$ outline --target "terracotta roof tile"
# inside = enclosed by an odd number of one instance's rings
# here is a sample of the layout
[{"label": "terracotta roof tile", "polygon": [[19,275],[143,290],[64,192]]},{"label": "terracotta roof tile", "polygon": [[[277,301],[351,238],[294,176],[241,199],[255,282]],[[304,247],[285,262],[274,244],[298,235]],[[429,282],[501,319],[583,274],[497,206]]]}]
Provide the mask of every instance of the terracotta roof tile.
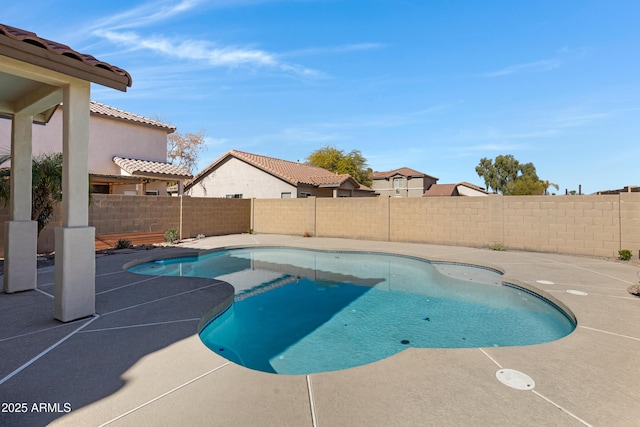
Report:
[{"label": "terracotta roof tile", "polygon": [[254,166],[295,186],[303,184],[319,187],[338,187],[348,180],[352,180],[356,189],[366,191],[374,191],[367,187],[359,184],[351,175],[345,174],[337,174],[322,168],[299,163],[235,150],[231,150],[206,168],[196,176],[190,185],[209,173],[214,167],[230,156],[234,157]]},{"label": "terracotta roof tile", "polygon": [[423,197],[438,196],[452,196],[455,192],[458,184],[432,184],[423,195]]},{"label": "terracotta roof tile", "polygon": [[52,53],[74,59],[88,65],[106,70],[120,76],[126,77],[127,81],[127,86],[131,88],[132,82],[131,75],[125,70],[97,59],[91,55],[79,53],[68,46],[60,43],[45,39],[32,32],[17,28],[4,24],[0,24],[0,34],[8,37],[14,40],[19,41],[42,48]]},{"label": "terracotta roof tile", "polygon": [[407,167],[402,167],[400,168],[385,172],[373,172],[372,177],[375,179],[383,179],[391,177],[395,175],[400,175],[408,177],[424,177],[426,176],[437,179],[437,178],[431,176],[426,174]]},{"label": "terracotta roof tile", "polygon": [[102,115],[114,118],[131,121],[156,127],[159,127],[167,130],[167,133],[171,133],[175,131],[176,127],[151,119],[109,106],[94,101],[90,101],[90,112],[96,114]]},{"label": "terracotta roof tile", "polygon": [[178,179],[187,179],[193,176],[184,168],[164,162],[151,161],[118,157],[117,156],[112,158],[115,164],[128,173],[132,175],[143,175],[172,177]]}]

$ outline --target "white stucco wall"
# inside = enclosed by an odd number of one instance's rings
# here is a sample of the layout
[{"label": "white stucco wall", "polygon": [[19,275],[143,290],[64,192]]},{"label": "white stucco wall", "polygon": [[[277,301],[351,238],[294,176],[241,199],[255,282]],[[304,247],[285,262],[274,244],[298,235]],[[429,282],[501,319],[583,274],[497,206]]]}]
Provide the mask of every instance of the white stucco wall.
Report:
[{"label": "white stucco wall", "polygon": [[457,188],[459,195],[464,196],[487,196],[488,194],[473,189],[465,186],[463,185],[458,185]]},{"label": "white stucco wall", "polygon": [[187,194],[194,197],[225,197],[229,194],[242,194],[242,198],[281,198],[282,192],[290,192],[292,198],[297,198],[297,192],[295,187],[263,171],[235,158],[231,157],[220,165],[202,180],[189,189]]},{"label": "white stucco wall", "polygon": [[[111,160],[115,156],[165,162],[167,153],[167,132],[160,128],[155,128],[120,120],[116,120],[93,114],[91,114],[89,124],[89,172],[101,174],[120,174],[120,168]],[[58,108],[49,123],[45,125],[33,124],[33,156],[44,153],[62,152],[62,109]],[[11,120],[0,119],[0,149],[9,152],[11,137]]]}]

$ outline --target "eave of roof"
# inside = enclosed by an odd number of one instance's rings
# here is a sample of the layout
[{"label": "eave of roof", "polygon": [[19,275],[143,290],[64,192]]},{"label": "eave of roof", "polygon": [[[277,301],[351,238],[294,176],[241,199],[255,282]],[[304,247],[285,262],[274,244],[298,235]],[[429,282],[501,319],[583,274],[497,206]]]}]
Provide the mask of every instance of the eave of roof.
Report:
[{"label": "eave of roof", "polygon": [[132,85],[131,75],[125,70],[97,59],[90,55],[80,53],[63,44],[45,39],[32,32],[9,26],[5,24],[0,24],[0,54],[5,56],[91,82],[123,91]]},{"label": "eave of roof", "polygon": [[168,133],[175,133],[176,127],[164,123],[122,110],[110,106],[94,101],[90,101],[90,113],[103,116],[118,120],[121,120],[133,122],[152,127],[164,129]]},{"label": "eave of roof", "polygon": [[128,173],[133,176],[141,176],[153,178],[178,179],[189,179],[193,177],[186,169],[169,163],[136,159],[126,158],[115,156],[114,155],[113,160],[115,164]]},{"label": "eave of roof", "polygon": [[387,179],[398,175],[407,177],[416,178],[428,177],[433,179],[438,180],[438,178],[432,176],[415,170],[407,167],[402,167],[391,171],[381,172],[372,172],[372,179]]}]

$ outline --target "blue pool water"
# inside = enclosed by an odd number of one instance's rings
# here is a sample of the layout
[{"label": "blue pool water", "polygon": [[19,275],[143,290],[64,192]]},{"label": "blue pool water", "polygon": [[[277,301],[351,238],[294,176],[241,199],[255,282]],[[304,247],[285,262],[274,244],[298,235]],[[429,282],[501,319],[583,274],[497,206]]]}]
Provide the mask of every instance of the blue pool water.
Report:
[{"label": "blue pool water", "polygon": [[173,259],[133,266],[129,271],[145,274],[194,276],[216,278],[232,284],[236,290],[234,303],[225,311],[207,322],[200,332],[200,338],[213,351],[238,364],[261,371],[284,374],[304,374],[344,369],[384,359],[410,347],[431,348],[466,348],[539,344],[564,337],[574,330],[576,324],[554,304],[526,290],[502,283],[500,272],[478,267],[447,263],[433,263],[410,257],[369,253],[328,252],[286,248],[249,248],[214,252],[200,257]]}]

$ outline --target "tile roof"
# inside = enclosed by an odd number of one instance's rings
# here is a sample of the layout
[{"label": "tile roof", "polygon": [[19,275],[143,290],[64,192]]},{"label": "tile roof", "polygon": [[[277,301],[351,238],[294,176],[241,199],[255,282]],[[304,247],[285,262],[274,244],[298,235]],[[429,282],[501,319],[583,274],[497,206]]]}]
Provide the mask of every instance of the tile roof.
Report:
[{"label": "tile roof", "polygon": [[296,186],[300,184],[304,184],[319,187],[338,187],[348,180],[352,181],[357,190],[370,191],[374,191],[367,187],[359,184],[351,175],[345,174],[337,174],[322,168],[299,163],[235,150],[231,150],[200,172],[189,185],[191,185],[201,178],[205,176],[219,164],[226,159],[230,157],[234,157],[285,181],[292,185]]},{"label": "tile roof", "polygon": [[470,183],[466,182],[461,182],[456,184],[435,184],[431,185],[423,195],[423,197],[436,196],[450,196],[457,195],[458,191],[457,190],[459,186],[467,187],[479,192],[486,194],[489,194],[486,190],[480,187]]},{"label": "tile roof", "polygon": [[40,37],[35,33],[0,23],[0,34],[5,36],[12,40],[21,42],[44,49],[52,54],[73,59],[79,61],[84,64],[93,67],[105,70],[124,78],[127,87],[131,87],[132,83],[131,75],[125,70],[97,59],[91,55],[83,54],[72,49],[69,46]]},{"label": "tile roof", "polygon": [[488,192],[486,189],[471,183],[465,182],[460,182],[458,185],[467,187],[472,189],[478,191],[488,194]]},{"label": "tile roof", "polygon": [[151,161],[119,157],[115,156],[113,160],[115,164],[128,173],[132,175],[143,176],[153,176],[180,179],[187,179],[192,178],[192,175],[184,168],[164,162]]},{"label": "tile roof", "polygon": [[374,179],[384,179],[389,178],[396,175],[400,175],[408,177],[425,177],[425,176],[437,179],[437,178],[431,176],[426,174],[407,167],[402,167],[400,168],[385,172],[373,172],[372,177]]},{"label": "tile roof", "polygon": [[332,186],[330,185],[338,186],[348,179],[354,179],[349,175],[338,175],[325,169],[300,163],[234,150],[230,150],[229,154],[288,182],[293,185],[304,184],[316,186]]},{"label": "tile roof", "polygon": [[452,196],[456,191],[458,184],[432,184],[423,195],[423,197],[436,196]]},{"label": "tile roof", "polygon": [[171,133],[175,131],[176,127],[151,119],[109,106],[94,101],[90,101],[90,112],[92,113],[110,117],[139,123],[151,126],[162,128],[167,130],[167,133]]}]

